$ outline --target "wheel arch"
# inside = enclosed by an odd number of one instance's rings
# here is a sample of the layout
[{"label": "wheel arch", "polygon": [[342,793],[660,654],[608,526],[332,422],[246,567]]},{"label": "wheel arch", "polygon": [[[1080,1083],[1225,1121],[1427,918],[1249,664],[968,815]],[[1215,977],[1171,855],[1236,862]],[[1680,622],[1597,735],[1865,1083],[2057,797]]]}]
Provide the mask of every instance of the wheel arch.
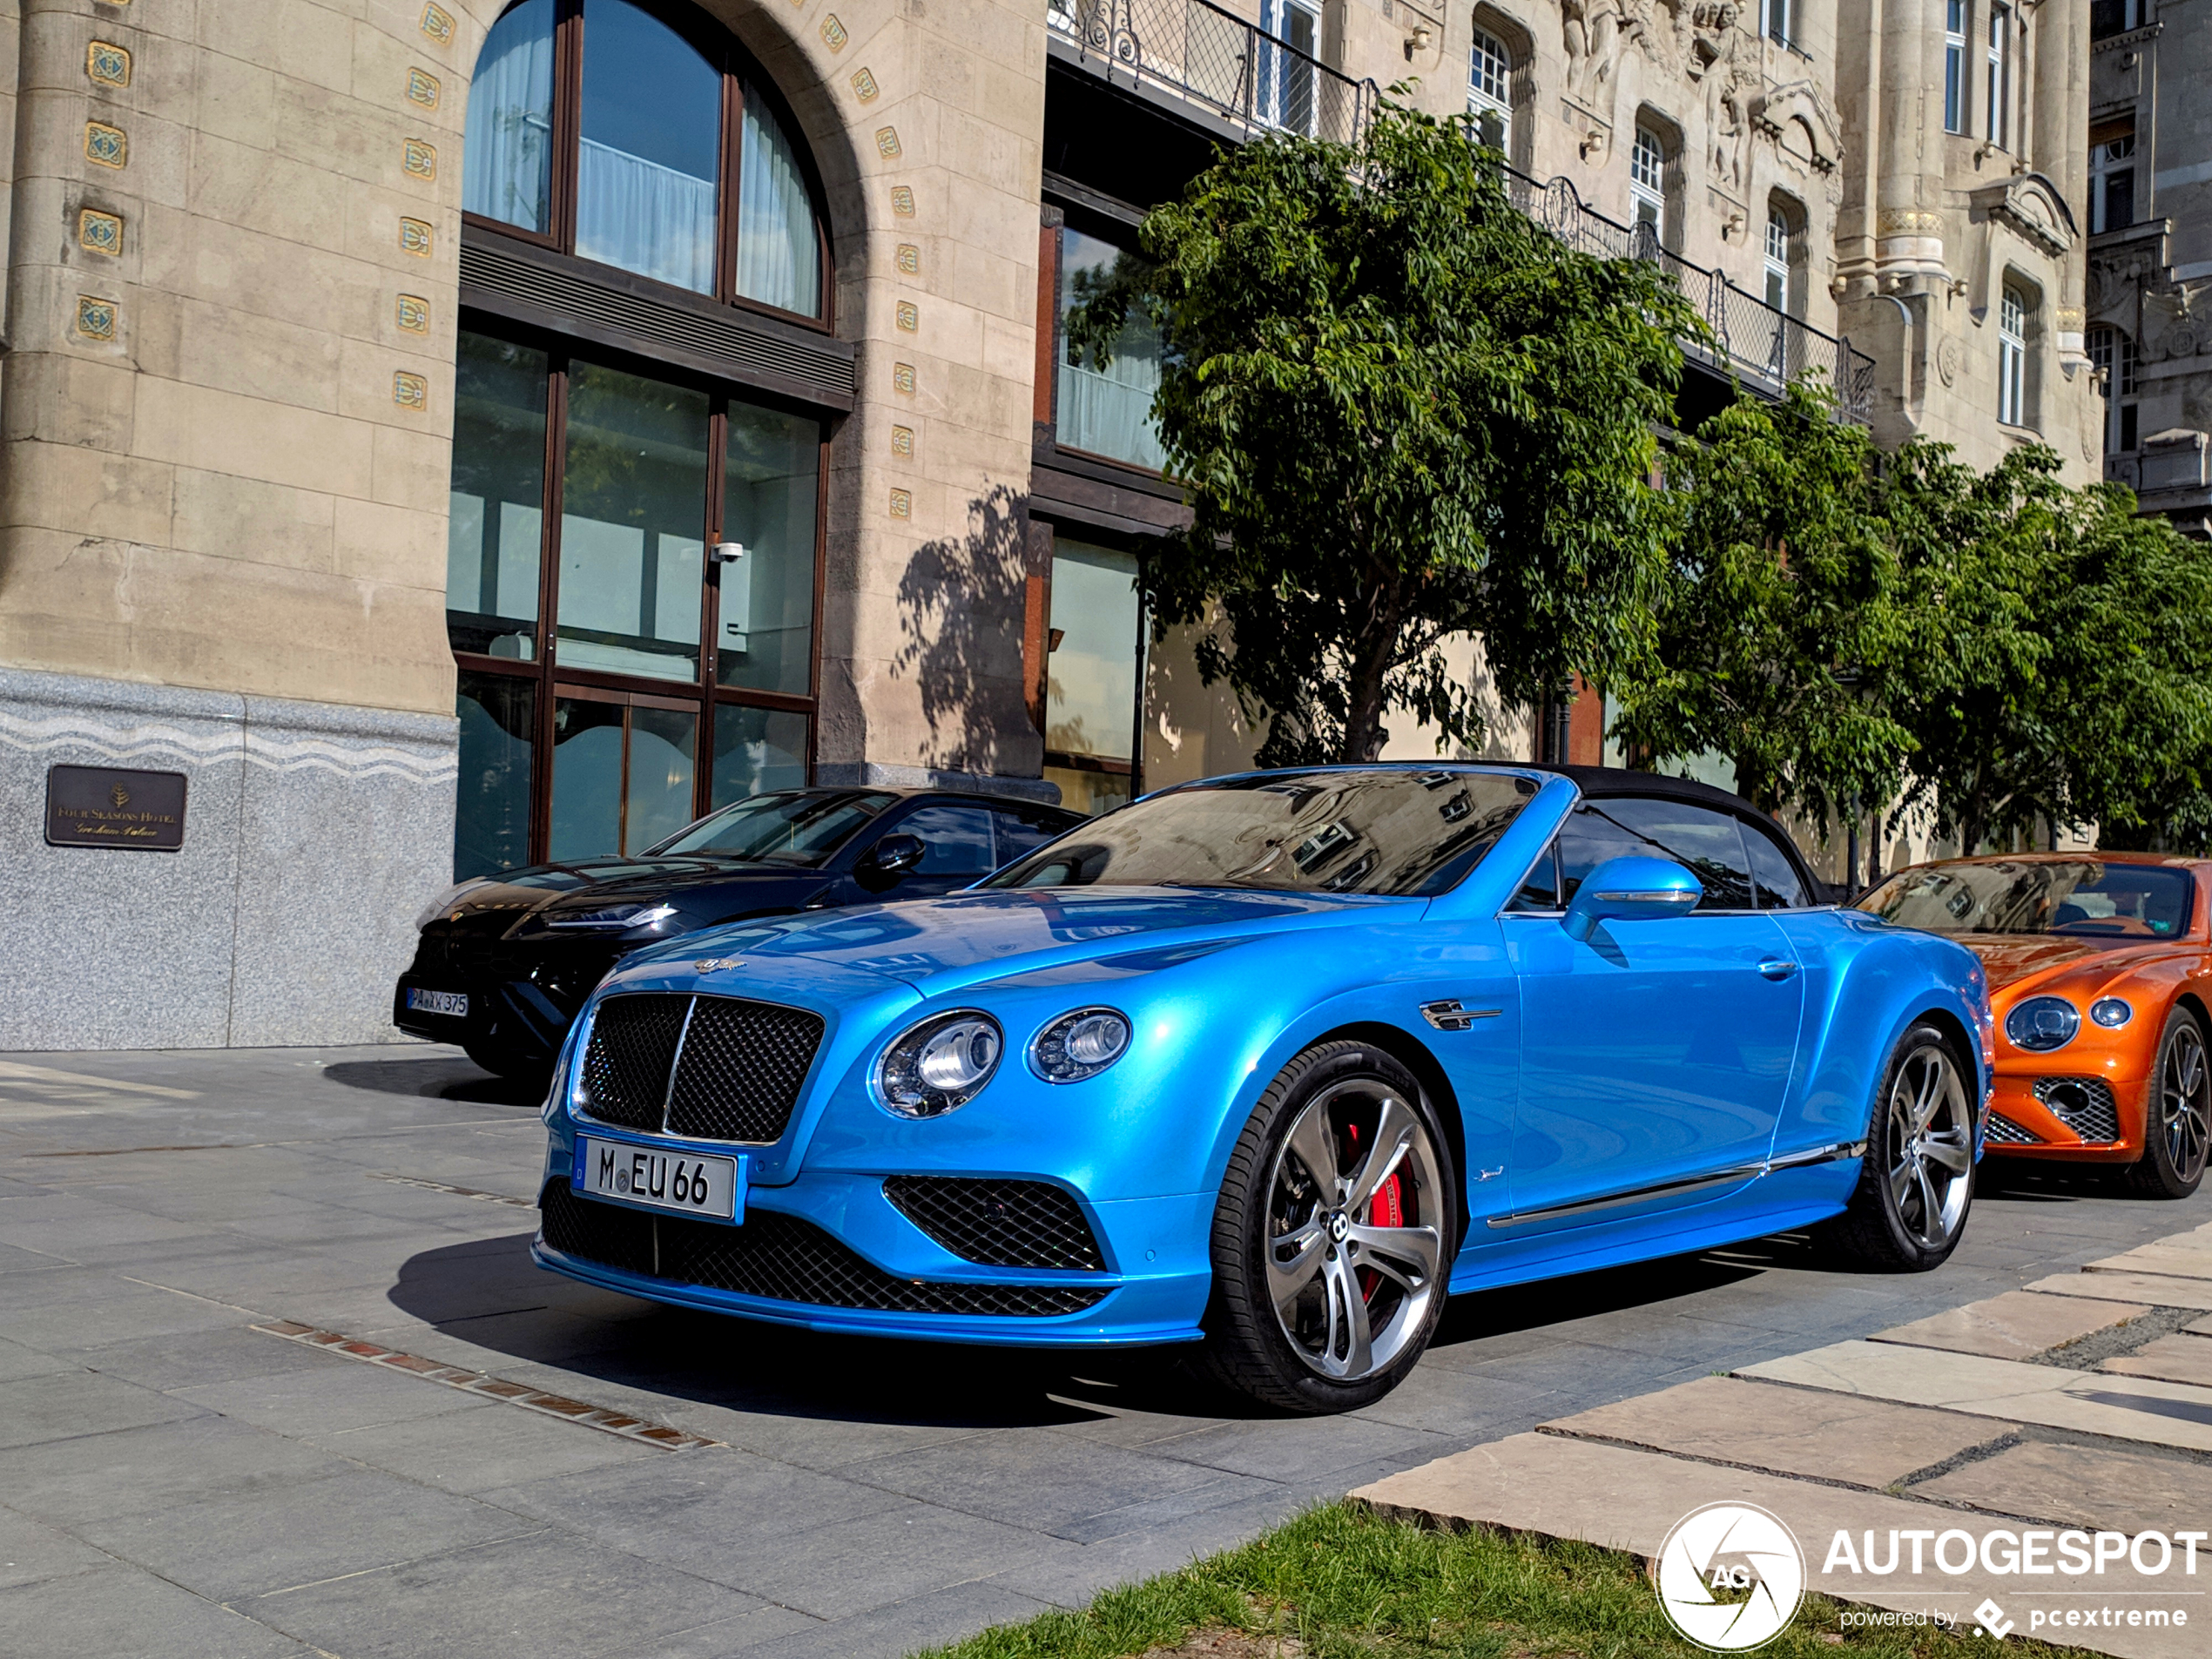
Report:
[{"label": "wheel arch", "polygon": [[1380,1021],[1352,1022],[1320,1033],[1300,1049],[1335,1041],[1357,1041],[1381,1049],[1412,1072],[1436,1108],[1453,1161],[1454,1177],[1453,1184],[1459,1238],[1464,1242],[1470,1217],[1467,1187],[1466,1134],[1457,1096],[1442,1065],[1426,1044],[1407,1029]]}]

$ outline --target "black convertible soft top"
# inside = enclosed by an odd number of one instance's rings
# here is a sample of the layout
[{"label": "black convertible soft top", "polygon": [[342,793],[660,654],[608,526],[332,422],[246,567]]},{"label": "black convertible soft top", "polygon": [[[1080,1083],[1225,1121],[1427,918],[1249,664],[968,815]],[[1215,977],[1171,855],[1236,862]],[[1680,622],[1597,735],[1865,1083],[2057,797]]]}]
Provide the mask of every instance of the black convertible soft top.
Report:
[{"label": "black convertible soft top", "polygon": [[1810,893],[1827,899],[1831,894],[1831,886],[1815,875],[1792,837],[1775,819],[1738,795],[1696,780],[1632,769],[1529,762],[1531,769],[1563,775],[1575,783],[1587,799],[1634,796],[1677,800],[1736,815],[1768,829],[1784,848]]}]

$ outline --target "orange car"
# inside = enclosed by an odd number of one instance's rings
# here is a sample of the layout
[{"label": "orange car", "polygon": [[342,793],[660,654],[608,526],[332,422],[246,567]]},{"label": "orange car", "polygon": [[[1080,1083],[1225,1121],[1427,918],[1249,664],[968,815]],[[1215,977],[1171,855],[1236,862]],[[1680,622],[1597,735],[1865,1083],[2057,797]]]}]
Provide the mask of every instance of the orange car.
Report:
[{"label": "orange car", "polygon": [[2208,1051],[2208,1009],[2212,1008],[2212,861],[2145,853],[2015,854],[1934,862],[1903,869],[1857,902],[1891,924],[1949,935],[1975,951],[1986,966],[2000,1042],[1985,1150],[1990,1154],[2125,1165],[2133,1185],[2148,1195],[2180,1198],[2194,1191],[2204,1175],[2212,1088]]}]

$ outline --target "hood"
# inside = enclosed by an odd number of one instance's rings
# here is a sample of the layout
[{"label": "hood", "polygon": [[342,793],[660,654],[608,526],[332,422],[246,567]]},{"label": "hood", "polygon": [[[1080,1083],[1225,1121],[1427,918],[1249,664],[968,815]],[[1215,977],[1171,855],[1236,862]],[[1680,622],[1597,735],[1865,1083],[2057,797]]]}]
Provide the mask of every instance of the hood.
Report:
[{"label": "hood", "polygon": [[672,857],[651,860],[606,859],[517,869],[469,888],[437,913],[446,921],[465,923],[503,915],[511,921],[534,910],[592,907],[617,902],[653,900],[678,896],[689,890],[752,883],[771,884],[822,880],[820,869],[725,858]]},{"label": "hood", "polygon": [[1230,941],[1258,930],[1325,925],[1353,914],[1424,904],[1426,900],[1308,894],[1210,892],[1119,887],[970,892],[937,899],[831,911],[694,934],[685,942],[685,952],[745,957],[765,967],[798,968],[804,961],[903,981],[931,997],[968,985],[1114,953],[1123,941],[1161,946]]},{"label": "hood", "polygon": [[1957,941],[1973,949],[1987,968],[1992,998],[2029,989],[2049,989],[2061,981],[2078,980],[2096,988],[2161,958],[2176,954],[2176,941],[2164,941],[2136,944],[2052,935],[1963,934]]}]

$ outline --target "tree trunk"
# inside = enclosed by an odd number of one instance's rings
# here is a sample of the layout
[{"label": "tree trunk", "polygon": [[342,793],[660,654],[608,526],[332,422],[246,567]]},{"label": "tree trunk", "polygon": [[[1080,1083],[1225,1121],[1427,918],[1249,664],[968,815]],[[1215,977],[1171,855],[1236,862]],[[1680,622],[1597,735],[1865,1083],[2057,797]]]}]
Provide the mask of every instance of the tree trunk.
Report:
[{"label": "tree trunk", "polygon": [[1339,764],[1359,764],[1378,760],[1386,738],[1383,725],[1385,682],[1395,651],[1403,617],[1404,601],[1400,588],[1395,582],[1370,598],[1367,621],[1354,641],[1347,674],[1346,711]]}]

